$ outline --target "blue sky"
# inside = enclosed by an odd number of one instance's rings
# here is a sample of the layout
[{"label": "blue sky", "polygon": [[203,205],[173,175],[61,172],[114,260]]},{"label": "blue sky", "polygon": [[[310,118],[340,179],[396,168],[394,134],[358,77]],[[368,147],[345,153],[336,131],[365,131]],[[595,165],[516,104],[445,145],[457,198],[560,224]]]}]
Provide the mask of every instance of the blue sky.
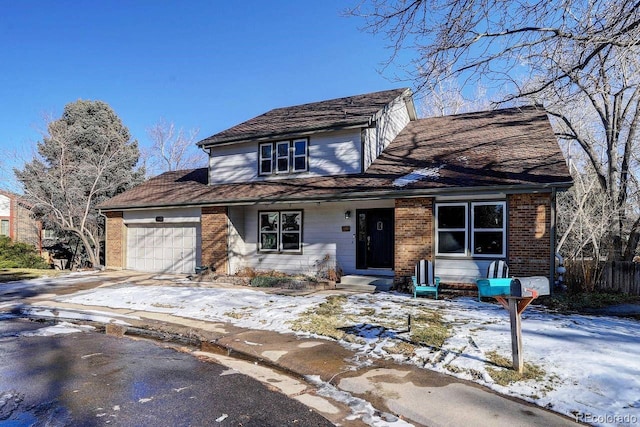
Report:
[{"label": "blue sky", "polygon": [[[137,1],[5,1],[0,8],[0,118],[0,148],[6,153],[27,152],[41,137],[38,129],[44,129],[44,116],[59,117],[65,104],[80,99],[101,100],[110,104],[142,146],[148,143],[146,130],[162,117],[185,129],[200,128],[199,137],[203,138],[273,108],[399,87],[409,84],[390,80],[396,70],[390,69],[383,75],[377,72],[389,53],[384,39],[360,31],[363,20],[341,16],[344,9],[355,2],[334,0],[264,1]],[[21,161],[5,157],[0,162],[11,165]]]}]

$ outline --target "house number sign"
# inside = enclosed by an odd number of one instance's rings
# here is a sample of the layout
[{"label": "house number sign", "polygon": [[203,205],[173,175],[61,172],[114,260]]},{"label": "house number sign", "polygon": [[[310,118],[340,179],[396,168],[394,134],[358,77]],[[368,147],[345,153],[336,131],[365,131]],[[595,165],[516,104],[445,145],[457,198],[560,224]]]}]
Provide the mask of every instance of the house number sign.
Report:
[{"label": "house number sign", "polygon": [[378,221],[377,224],[377,229],[378,231],[382,231],[383,229],[383,223],[382,221]]}]

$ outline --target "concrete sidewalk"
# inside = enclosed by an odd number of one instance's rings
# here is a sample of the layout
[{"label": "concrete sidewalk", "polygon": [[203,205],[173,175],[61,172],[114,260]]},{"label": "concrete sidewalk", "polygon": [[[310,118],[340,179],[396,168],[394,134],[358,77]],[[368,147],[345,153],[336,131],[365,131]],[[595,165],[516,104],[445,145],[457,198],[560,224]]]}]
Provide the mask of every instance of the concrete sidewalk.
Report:
[{"label": "concrete sidewalk", "polygon": [[[359,400],[337,399],[333,395],[343,393],[368,401],[377,411],[394,415],[410,424],[429,426],[549,426],[576,425],[573,420],[519,400],[499,395],[482,386],[428,370],[378,359],[361,360],[358,355],[332,340],[309,338],[275,332],[243,329],[226,323],[198,321],[164,314],[61,303],[53,299],[54,295],[48,294],[26,299],[13,310],[31,318],[36,307],[48,309],[51,317],[61,320],[90,323],[82,320],[83,313],[103,312],[130,325],[124,326],[111,322],[104,325],[107,332],[116,335],[140,335],[190,346],[197,357],[210,358],[233,367],[244,373],[262,376],[264,381],[306,404],[338,425],[384,425],[384,421],[393,426],[394,417],[379,414],[378,423],[370,417],[354,416],[354,406],[360,405]],[[274,379],[272,374],[262,372],[259,368],[268,368],[295,378],[295,384],[288,387],[277,387],[283,378]],[[120,287],[123,281],[114,280]]]}]

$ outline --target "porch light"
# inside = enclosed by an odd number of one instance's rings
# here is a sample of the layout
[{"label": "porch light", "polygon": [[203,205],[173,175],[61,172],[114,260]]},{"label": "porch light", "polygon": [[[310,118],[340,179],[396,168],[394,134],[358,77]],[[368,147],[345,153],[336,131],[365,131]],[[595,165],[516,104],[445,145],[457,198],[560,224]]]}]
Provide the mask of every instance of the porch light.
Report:
[{"label": "porch light", "polygon": [[348,210],[346,211],[345,212],[345,219],[350,219],[351,217],[351,212],[352,211]]}]

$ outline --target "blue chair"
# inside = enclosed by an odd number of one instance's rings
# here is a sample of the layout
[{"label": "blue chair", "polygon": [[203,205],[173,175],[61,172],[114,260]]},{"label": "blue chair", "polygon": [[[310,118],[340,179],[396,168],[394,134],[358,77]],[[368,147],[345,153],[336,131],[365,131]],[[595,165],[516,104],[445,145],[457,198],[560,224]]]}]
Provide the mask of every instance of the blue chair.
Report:
[{"label": "blue chair", "polygon": [[493,261],[488,268],[486,279],[477,279],[476,281],[478,289],[478,302],[483,297],[506,296],[510,295],[510,290],[511,278],[509,278],[509,268],[505,261],[500,260],[498,261]]},{"label": "blue chair", "polygon": [[414,298],[416,298],[418,294],[434,293],[436,301],[438,298],[438,289],[440,282],[440,278],[435,276],[434,273],[433,264],[427,260],[420,260],[415,267],[415,274],[412,278],[412,289]]}]

